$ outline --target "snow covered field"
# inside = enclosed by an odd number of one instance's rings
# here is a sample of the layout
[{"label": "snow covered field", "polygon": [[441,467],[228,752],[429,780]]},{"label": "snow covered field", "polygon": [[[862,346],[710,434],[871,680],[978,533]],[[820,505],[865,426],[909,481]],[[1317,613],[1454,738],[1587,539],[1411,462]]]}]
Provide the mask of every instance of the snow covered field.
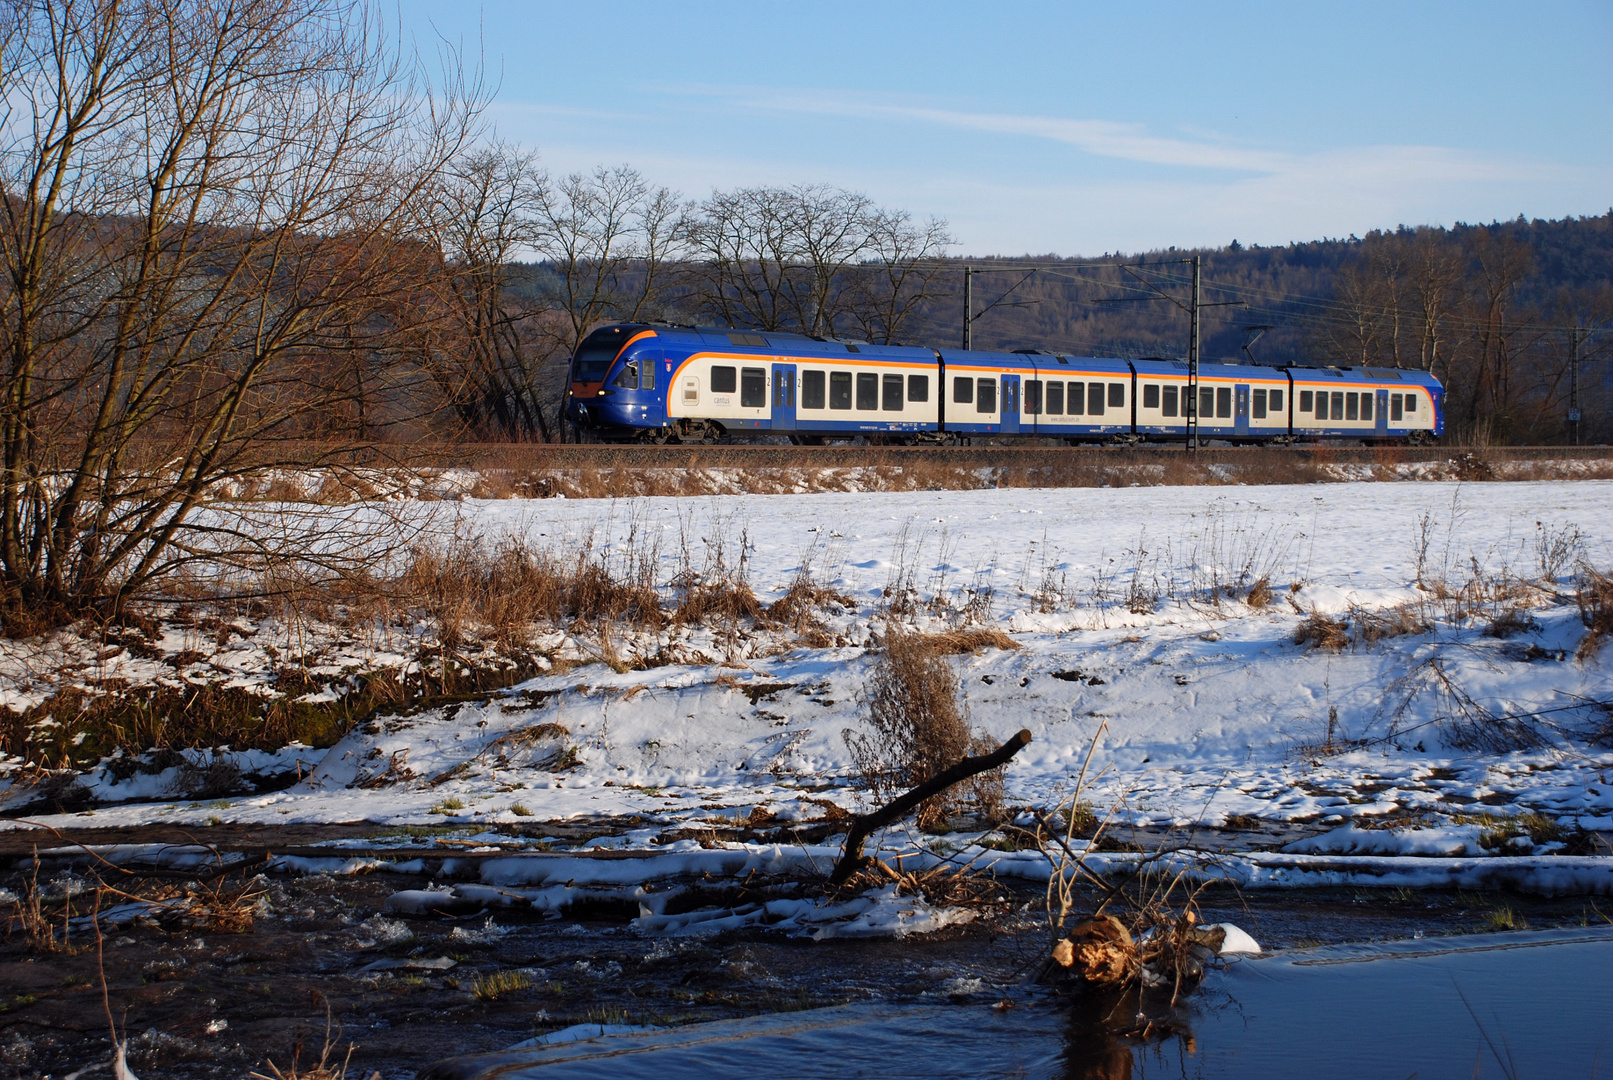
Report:
[{"label": "snow covered field", "polygon": [[[1375,483],[1281,487],[1006,490],[613,500],[467,501],[452,505],[459,535],[515,535],[565,553],[589,542],[609,555],[654,557],[663,584],[691,566],[738,562],[764,604],[782,594],[803,567],[855,601],[825,614],[830,646],[797,648],[786,635],[706,628],[620,636],[616,671],[585,632],[550,634],[552,672],[481,700],[375,720],[324,752],[293,746],[276,759],[305,778],[275,794],[207,801],[162,799],[163,775],[119,780],[107,769],[83,779],[99,803],[91,814],[36,818],[56,827],[169,824],[353,822],[498,826],[586,816],[641,815],[644,826],[594,843],[645,848],[669,825],[821,819],[827,801],[857,807],[844,733],[862,723],[864,686],[892,606],[921,631],[975,621],[1004,629],[1020,648],[965,654],[956,661],[969,720],[998,740],[1027,727],[1035,738],[1006,774],[1011,807],[1054,807],[1096,736],[1098,778],[1087,798],[1134,826],[1218,827],[1304,826],[1312,858],[1546,859],[1563,843],[1520,830],[1498,841],[1485,819],[1537,811],[1561,833],[1613,831],[1613,753],[1604,742],[1613,698],[1613,648],[1575,657],[1585,630],[1574,601],[1575,558],[1613,566],[1613,482]],[[293,631],[264,619],[195,678],[269,680],[261,649]],[[39,665],[53,643],[9,643],[3,693],[16,704],[43,694]],[[340,694],[342,667],[407,657],[406,644],[370,634],[322,669]],[[1296,643],[1296,629],[1314,613],[1338,617],[1350,639],[1337,651]],[[1372,613],[1397,613],[1401,633],[1373,631]],[[1251,607],[1249,591],[1264,579],[1272,599]],[[645,667],[634,659],[657,655],[680,661]],[[1608,867],[1587,868],[1606,891]],[[100,658],[107,671],[136,658]]]}]

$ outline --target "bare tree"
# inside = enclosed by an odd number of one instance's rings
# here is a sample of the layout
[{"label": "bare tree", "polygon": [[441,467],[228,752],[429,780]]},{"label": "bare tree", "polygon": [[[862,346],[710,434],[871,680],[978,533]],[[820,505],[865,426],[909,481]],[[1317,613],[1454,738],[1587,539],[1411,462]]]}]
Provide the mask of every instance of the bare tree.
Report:
[{"label": "bare tree", "polygon": [[538,167],[535,154],[498,143],[469,152],[448,166],[434,202],[433,230],[442,261],[435,278],[441,285],[440,299],[445,317],[426,325],[425,366],[464,428],[478,437],[550,440],[552,430],[539,389],[539,367],[549,352],[537,328],[547,309],[511,292],[510,278],[516,258],[529,253],[541,239],[540,212],[548,200],[547,179]]},{"label": "bare tree", "polygon": [[830,337],[850,295],[845,271],[868,254],[873,246],[871,225],[874,209],[867,197],[822,185],[783,188],[754,188],[715,193],[701,205],[688,230],[696,271],[695,298],[702,312],[728,324],[766,330],[792,330]]},{"label": "bare tree", "polygon": [[0,614],[12,625],[95,612],[114,617],[131,598],[200,560],[273,558],[271,539],[226,513],[198,513],[226,484],[282,460],[281,442],[327,431],[331,403],[349,392],[330,384],[333,356],[385,351],[428,247],[415,228],[417,201],[471,135],[481,96],[473,80],[451,73],[447,93],[431,98],[415,65],[397,52],[370,8],[335,0],[18,0],[0,13],[0,75],[9,112],[0,133]]},{"label": "bare tree", "polygon": [[729,324],[765,330],[791,330],[821,337],[856,331],[873,341],[894,340],[917,316],[937,271],[935,259],[952,243],[944,222],[932,219],[918,226],[907,213],[882,209],[860,194],[822,184],[783,188],[753,188],[714,193],[690,220],[689,234],[694,276],[691,301],[703,314]]},{"label": "bare tree", "polygon": [[[612,168],[599,167],[589,174],[573,174],[547,185],[535,209],[536,249],[542,263],[534,269],[537,295],[547,302],[556,317],[546,320],[549,357],[564,361],[573,355],[587,333],[603,322],[665,319],[672,281],[671,266],[681,248],[687,206],[681,196],[667,188],[651,186],[637,170],[625,165]],[[551,365],[561,398],[566,392],[561,364]]]},{"label": "bare tree", "polygon": [[850,320],[864,339],[881,344],[894,344],[921,320],[926,305],[937,296],[937,285],[944,266],[940,259],[954,242],[944,222],[933,217],[917,224],[906,211],[877,211],[870,223],[870,257],[850,271]]}]

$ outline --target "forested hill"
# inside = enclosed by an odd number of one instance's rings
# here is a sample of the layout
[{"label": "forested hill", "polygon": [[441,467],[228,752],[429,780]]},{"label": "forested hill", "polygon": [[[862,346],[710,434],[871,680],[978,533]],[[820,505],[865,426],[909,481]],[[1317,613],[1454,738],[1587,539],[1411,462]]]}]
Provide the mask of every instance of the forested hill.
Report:
[{"label": "forested hill", "polygon": [[[985,271],[974,278],[974,345],[978,348],[1036,348],[1125,357],[1186,355],[1189,331],[1188,314],[1154,294],[1140,276],[1185,302],[1190,294],[1191,270],[1184,260],[1203,256],[1204,303],[1203,323],[1205,359],[1248,359],[1242,347],[1253,334],[1246,327],[1271,326],[1251,348],[1260,361],[1347,362],[1351,351],[1381,361],[1373,324],[1439,300],[1454,337],[1498,302],[1508,325],[1543,327],[1593,323],[1613,317],[1613,214],[1604,216],[1399,230],[1275,247],[1231,245],[1218,249],[1178,249],[1092,259],[1042,257],[959,259]],[[912,336],[915,343],[957,344],[962,338],[962,273],[944,275]],[[1135,276],[1101,263],[1144,263]],[[1406,351],[1398,359],[1407,366],[1425,366]]]}]

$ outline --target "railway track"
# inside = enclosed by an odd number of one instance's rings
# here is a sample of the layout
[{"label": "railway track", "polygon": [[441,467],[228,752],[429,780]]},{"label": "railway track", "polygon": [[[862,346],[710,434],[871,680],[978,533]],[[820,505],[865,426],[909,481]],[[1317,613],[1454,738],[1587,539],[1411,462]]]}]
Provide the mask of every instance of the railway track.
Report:
[{"label": "railway track", "polygon": [[1282,447],[1203,447],[1189,453],[1181,444],[1165,445],[1069,447],[1025,446],[910,447],[892,446],[684,445],[660,446],[596,444],[467,444],[454,446],[378,446],[358,448],[339,456],[344,463],[361,467],[398,463],[429,467],[524,471],[579,469],[664,469],[671,470],[902,467],[921,463],[963,468],[1045,468],[1062,466],[1159,465],[1186,460],[1201,464],[1250,464],[1267,460],[1306,460],[1318,463],[1359,464],[1442,462],[1472,454],[1488,462],[1561,461],[1613,461],[1613,446],[1570,447],[1558,446],[1483,448],[1448,446],[1409,447],[1305,445]]}]

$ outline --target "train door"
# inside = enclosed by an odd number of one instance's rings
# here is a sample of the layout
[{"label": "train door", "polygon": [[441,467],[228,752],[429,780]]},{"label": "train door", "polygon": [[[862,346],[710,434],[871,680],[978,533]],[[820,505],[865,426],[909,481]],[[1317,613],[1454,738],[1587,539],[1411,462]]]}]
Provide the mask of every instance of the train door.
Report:
[{"label": "train door", "polygon": [[772,405],[771,428],[775,430],[796,430],[796,365],[774,363],[772,367]]},{"label": "train door", "polygon": [[1389,413],[1388,404],[1388,390],[1378,389],[1376,393],[1376,407],[1374,415],[1375,428],[1374,433],[1379,436],[1386,436],[1388,432]]},{"label": "train door", "polygon": [[1020,376],[1005,374],[1001,377],[1001,431],[1005,434],[1018,434],[1020,430]]},{"label": "train door", "polygon": [[1235,434],[1241,436],[1248,436],[1250,428],[1250,386],[1246,384],[1237,384],[1235,388]]}]

